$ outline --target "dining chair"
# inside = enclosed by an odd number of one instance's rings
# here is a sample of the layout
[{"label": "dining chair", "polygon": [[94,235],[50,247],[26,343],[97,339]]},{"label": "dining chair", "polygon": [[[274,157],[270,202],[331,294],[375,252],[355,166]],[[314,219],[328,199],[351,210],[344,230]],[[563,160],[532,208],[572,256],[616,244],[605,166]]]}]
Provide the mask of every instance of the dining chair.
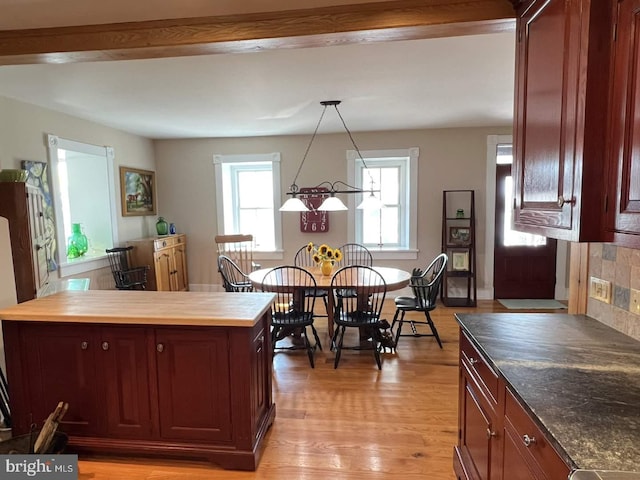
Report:
[{"label": "dining chair", "polygon": [[245,275],[261,267],[253,261],[253,235],[247,234],[233,234],[231,235],[216,235],[215,240],[218,255],[224,255],[231,259]]},{"label": "dining chair", "polygon": [[[317,266],[316,262],[313,259],[313,251],[309,250],[308,245],[305,245],[296,252],[294,259],[294,265],[304,268]],[[316,288],[305,291],[305,295],[309,296],[313,296],[317,298],[322,298],[326,310],[328,313],[328,291],[325,289],[319,288]],[[328,315],[315,315],[321,317],[327,317]]]},{"label": "dining chair", "polygon": [[[272,327],[271,336],[274,353],[278,349],[294,350],[299,349],[306,349],[311,367],[314,368],[314,353],[316,348],[323,349],[316,329],[314,325],[314,310],[316,297],[303,294],[305,292],[316,288],[316,282],[312,275],[306,270],[297,266],[280,266],[272,269],[265,275],[260,288],[264,292],[270,292],[275,294],[275,298],[272,304]],[[277,346],[277,342],[292,334],[300,331],[303,341],[302,347],[294,343],[290,346],[282,347]],[[309,340],[307,326],[311,329],[315,342],[313,346]]]},{"label": "dining chair", "polygon": [[[397,329],[395,333],[395,349],[401,336],[411,336],[415,337],[434,336],[441,349],[442,343],[435,325],[429,313],[435,309],[437,305],[436,301],[447,264],[448,258],[444,252],[435,257],[425,270],[414,269],[411,277],[410,284],[414,296],[399,296],[395,298],[396,309],[391,326],[392,332],[397,322]],[[426,320],[422,321],[411,319],[406,320],[411,326],[412,334],[401,334],[406,312],[423,312]],[[432,333],[425,333],[419,332],[415,325],[427,325]]]},{"label": "dining chair", "polygon": [[253,285],[247,275],[243,273],[234,261],[225,255],[219,255],[217,262],[219,271],[223,279],[223,287],[226,292],[253,292]]},{"label": "dining chair", "polygon": [[363,245],[356,243],[347,243],[339,248],[343,256],[340,265],[358,265],[373,266],[373,257],[369,249],[368,249]]},{"label": "dining chair", "polygon": [[[378,369],[381,369],[381,349],[379,324],[387,287],[382,275],[369,266],[359,265],[349,265],[338,270],[332,278],[331,285],[335,300],[334,320],[336,327],[332,341],[332,345],[335,349],[334,369],[338,367],[343,349],[361,350],[368,349],[372,350]],[[359,337],[369,339],[368,344],[351,347],[344,347],[344,337],[347,327],[355,327],[363,332]],[[353,290],[356,294],[352,296],[338,296],[338,292],[347,289]]]},{"label": "dining chair", "polygon": [[134,249],[133,245],[126,247],[117,247],[105,250],[107,255],[111,270],[115,283],[116,290],[146,290],[147,274],[150,268],[148,265],[144,266],[134,267],[130,266],[130,261],[129,254]]}]

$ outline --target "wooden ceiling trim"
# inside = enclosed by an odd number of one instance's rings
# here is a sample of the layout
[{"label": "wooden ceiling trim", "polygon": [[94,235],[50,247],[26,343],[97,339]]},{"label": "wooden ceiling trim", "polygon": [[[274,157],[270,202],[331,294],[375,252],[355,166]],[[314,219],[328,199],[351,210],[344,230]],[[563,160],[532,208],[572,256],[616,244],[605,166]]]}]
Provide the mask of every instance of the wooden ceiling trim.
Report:
[{"label": "wooden ceiling trim", "polygon": [[0,64],[53,63],[151,58],[220,53],[234,53],[277,48],[293,48],[382,41],[404,40],[513,30],[515,13],[509,0],[400,0],[392,1],[267,13],[67,27],[0,31]]}]

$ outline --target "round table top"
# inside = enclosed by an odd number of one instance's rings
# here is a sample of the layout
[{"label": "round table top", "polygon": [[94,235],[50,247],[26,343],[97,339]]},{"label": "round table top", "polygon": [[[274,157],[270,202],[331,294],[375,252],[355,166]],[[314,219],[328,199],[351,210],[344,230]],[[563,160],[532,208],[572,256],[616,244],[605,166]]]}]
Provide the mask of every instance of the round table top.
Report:
[{"label": "round table top", "polygon": [[[411,273],[400,269],[388,267],[381,267],[375,266],[371,267],[378,272],[383,278],[387,286],[387,290],[397,290],[403,288],[408,285],[411,277]],[[314,278],[318,288],[330,289],[332,275],[327,276],[323,275],[319,266],[313,266],[311,267],[304,267]],[[259,288],[262,283],[265,276],[272,268],[264,268],[250,273],[249,277],[255,287]],[[336,267],[333,273],[338,270]],[[357,288],[357,284],[352,286]]]}]

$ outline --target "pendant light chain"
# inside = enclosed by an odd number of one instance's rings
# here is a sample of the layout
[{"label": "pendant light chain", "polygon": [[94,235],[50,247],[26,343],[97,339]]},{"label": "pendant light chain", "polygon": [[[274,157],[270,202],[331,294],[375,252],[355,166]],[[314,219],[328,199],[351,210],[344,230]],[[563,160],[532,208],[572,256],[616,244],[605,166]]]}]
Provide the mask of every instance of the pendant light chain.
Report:
[{"label": "pendant light chain", "polygon": [[[374,181],[370,171],[356,143],[339,110],[337,104],[334,107],[344,127],[344,128],[348,135],[359,157],[362,162],[365,169],[366,169],[369,176],[370,177],[371,187],[373,190]],[[325,108],[326,110],[326,105]]]}]

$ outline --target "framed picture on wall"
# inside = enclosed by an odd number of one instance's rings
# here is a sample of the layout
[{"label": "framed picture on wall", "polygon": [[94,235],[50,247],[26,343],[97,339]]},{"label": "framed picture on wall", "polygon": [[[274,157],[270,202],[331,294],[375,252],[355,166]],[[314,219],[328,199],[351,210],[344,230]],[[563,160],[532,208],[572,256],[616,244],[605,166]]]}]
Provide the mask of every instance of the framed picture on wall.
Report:
[{"label": "framed picture on wall", "polygon": [[155,172],[151,171],[137,169],[129,167],[120,166],[120,184],[121,194],[122,216],[156,215],[156,197]]}]

